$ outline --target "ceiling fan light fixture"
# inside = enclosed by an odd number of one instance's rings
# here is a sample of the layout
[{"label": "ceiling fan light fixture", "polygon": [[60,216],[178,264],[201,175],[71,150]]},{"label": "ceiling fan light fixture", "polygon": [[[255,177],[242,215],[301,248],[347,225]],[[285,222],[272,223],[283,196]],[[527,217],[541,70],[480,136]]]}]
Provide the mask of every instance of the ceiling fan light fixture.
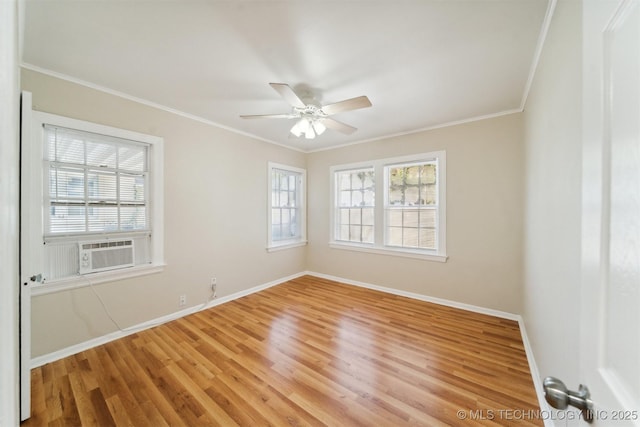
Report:
[{"label": "ceiling fan light fixture", "polygon": [[321,121],[315,120],[314,121],[312,125],[312,126],[315,132],[318,136],[323,134],[326,129],[326,127]]},{"label": "ceiling fan light fixture", "polygon": [[316,135],[316,134],[312,125],[310,122],[307,130],[305,133],[305,138],[308,139],[314,139]]},{"label": "ceiling fan light fixture", "polygon": [[308,128],[308,123],[306,119],[302,118],[298,121],[297,121],[291,129],[290,132],[297,137],[299,137],[304,133],[305,133]]}]

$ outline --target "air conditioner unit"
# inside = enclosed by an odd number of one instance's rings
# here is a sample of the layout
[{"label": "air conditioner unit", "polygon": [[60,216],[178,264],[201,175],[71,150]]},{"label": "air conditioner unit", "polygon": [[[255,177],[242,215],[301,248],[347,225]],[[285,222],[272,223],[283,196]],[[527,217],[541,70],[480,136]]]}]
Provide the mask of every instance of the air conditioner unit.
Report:
[{"label": "air conditioner unit", "polygon": [[104,271],[134,266],[134,247],[133,240],[129,239],[125,240],[116,240],[89,242],[79,242],[79,273],[84,274]]}]

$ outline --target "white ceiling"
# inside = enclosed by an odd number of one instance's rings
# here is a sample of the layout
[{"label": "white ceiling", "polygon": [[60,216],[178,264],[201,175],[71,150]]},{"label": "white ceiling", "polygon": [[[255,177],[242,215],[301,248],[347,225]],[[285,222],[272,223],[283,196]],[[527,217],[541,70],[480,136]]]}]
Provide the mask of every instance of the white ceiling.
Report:
[{"label": "white ceiling", "polygon": [[[549,0],[325,0],[321,1],[217,0],[27,0],[24,15],[23,63],[25,67],[47,72],[180,112],[264,140],[309,151],[380,138],[520,110],[523,105],[548,20]],[[330,130],[313,140],[288,136],[294,120],[242,120],[240,114],[290,113],[290,107],[267,83],[276,82],[313,88],[323,105],[366,94],[374,105],[369,108],[337,114],[333,117],[359,129],[349,137]]]}]

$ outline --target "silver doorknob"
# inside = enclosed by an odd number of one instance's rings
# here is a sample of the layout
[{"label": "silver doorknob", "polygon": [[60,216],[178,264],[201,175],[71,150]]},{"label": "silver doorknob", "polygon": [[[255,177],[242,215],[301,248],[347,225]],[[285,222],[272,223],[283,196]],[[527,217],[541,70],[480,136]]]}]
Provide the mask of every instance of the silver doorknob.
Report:
[{"label": "silver doorknob", "polygon": [[581,410],[584,420],[590,423],[593,421],[593,403],[590,399],[590,393],[587,387],[581,384],[578,391],[574,391],[568,390],[564,383],[559,379],[552,377],[548,377],[544,379],[543,385],[545,393],[545,399],[553,408],[565,410],[569,405]]}]

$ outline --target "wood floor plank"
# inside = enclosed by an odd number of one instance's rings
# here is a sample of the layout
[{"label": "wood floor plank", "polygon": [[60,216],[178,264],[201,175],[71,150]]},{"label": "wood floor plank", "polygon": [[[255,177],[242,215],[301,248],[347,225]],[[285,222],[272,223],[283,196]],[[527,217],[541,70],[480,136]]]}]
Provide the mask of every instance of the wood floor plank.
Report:
[{"label": "wood floor plank", "polygon": [[305,276],[106,344],[32,370],[33,417],[22,423],[22,427],[41,426],[308,426],[392,426],[409,425],[434,426],[500,426],[505,425],[542,426],[542,420],[534,418],[501,420],[497,416],[502,412],[517,410],[535,413],[539,408],[517,322],[393,295],[310,276]]}]

